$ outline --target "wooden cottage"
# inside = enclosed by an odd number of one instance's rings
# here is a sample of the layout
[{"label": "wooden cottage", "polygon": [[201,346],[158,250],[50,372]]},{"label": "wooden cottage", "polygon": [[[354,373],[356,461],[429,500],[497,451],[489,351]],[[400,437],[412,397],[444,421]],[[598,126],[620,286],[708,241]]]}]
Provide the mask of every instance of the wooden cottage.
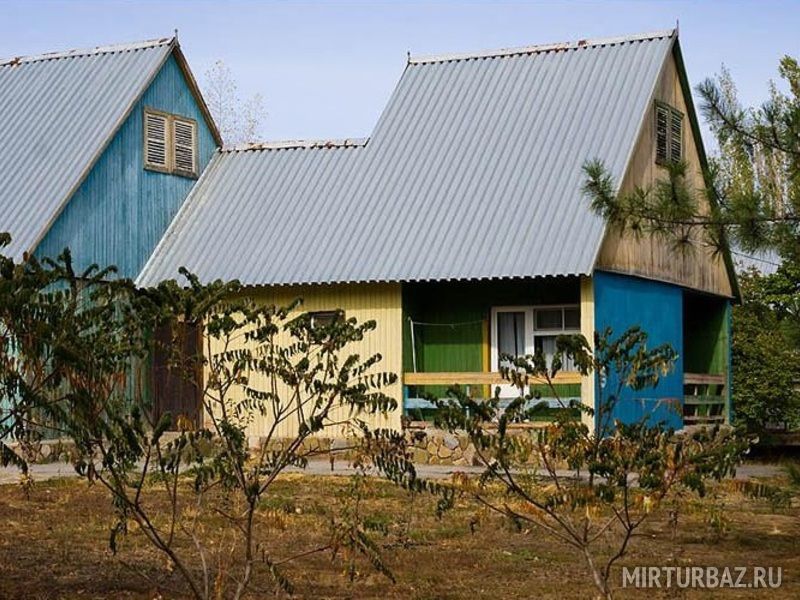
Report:
[{"label": "wooden cottage", "polygon": [[[0,65],[0,98],[15,90],[16,109],[0,117],[0,214],[16,239],[13,251],[53,254],[70,245],[79,264],[114,263],[144,286],[174,277],[183,265],[205,280],[238,279],[262,302],[284,304],[299,296],[305,299],[304,310],[324,312],[339,309],[360,320],[376,319],[379,329],[361,343],[363,354],[381,352],[385,369],[402,375],[393,390],[403,409],[373,423],[400,428],[403,411],[412,419],[424,417],[426,409],[419,392],[458,382],[486,392],[497,383],[499,353],[551,352],[557,334],[643,326],[653,344],[668,342],[680,353],[676,369],[653,390],[625,399],[619,417],[631,420],[647,413],[677,426],[695,419],[696,402],[712,403],[722,419],[729,411],[730,304],[737,291],[729,263],[702,247],[681,255],[655,239],[630,239],[594,215],[581,191],[584,162],[600,158],[623,190],[664,176],[663,163],[687,160],[692,183],[702,187],[705,158],[676,32],[668,32],[472,54],[411,59],[370,139],[262,144],[214,151],[218,137],[175,40],[14,61]],[[563,394],[594,406],[598,380],[567,371],[559,379]],[[271,425],[262,418],[248,432],[257,437]],[[34,152],[25,143],[21,128],[38,141]],[[38,70],[49,74],[40,78],[12,80]],[[187,411],[202,419],[197,406],[188,404]],[[15,175],[19,164],[26,165],[26,176]]]},{"label": "wooden cottage", "polygon": [[[308,311],[344,310],[347,316],[378,321],[378,331],[362,342],[364,353],[379,352],[386,358],[382,368],[402,374],[393,391],[410,419],[426,413],[419,391],[458,382],[482,390],[499,383],[499,353],[553,352],[555,336],[564,333],[592,334],[610,325],[617,333],[637,324],[649,333],[651,344],[670,343],[680,355],[675,368],[655,389],[625,398],[617,416],[627,420],[650,414],[678,426],[698,420],[698,407],[723,420],[728,414],[730,370],[730,305],[737,292],[729,262],[703,247],[679,255],[658,239],[634,239],[610,227],[591,211],[581,189],[585,161],[600,158],[623,190],[665,177],[664,163],[686,160],[692,185],[702,187],[705,157],[676,31],[472,54],[411,58],[370,139],[262,144],[217,151],[138,278],[143,285],[174,277],[183,265],[205,280],[238,279],[265,303],[284,303],[301,296]],[[594,406],[601,380],[566,370],[559,379],[563,394]],[[271,425],[263,420],[250,427],[255,437]],[[400,409],[387,424],[401,427]]]},{"label": "wooden cottage", "polygon": [[12,243],[1,252],[18,260],[27,255],[56,257],[68,246],[78,272],[93,264],[118,266],[120,276],[136,278],[221,140],[175,37],[144,42],[0,60],[0,231],[12,234]]}]

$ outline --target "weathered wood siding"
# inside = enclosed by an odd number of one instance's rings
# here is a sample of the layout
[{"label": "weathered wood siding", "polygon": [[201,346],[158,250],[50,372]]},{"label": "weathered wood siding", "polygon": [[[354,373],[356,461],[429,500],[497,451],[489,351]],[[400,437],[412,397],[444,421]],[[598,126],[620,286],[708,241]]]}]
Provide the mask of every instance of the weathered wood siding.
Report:
[{"label": "weathered wood siding", "polygon": [[[347,318],[355,317],[360,322],[375,320],[378,327],[366,335],[364,339],[350,348],[349,353],[357,353],[364,359],[379,352],[384,359],[372,370],[396,373],[398,377],[398,382],[384,390],[398,401],[398,409],[389,416],[361,416],[372,427],[389,427],[397,429],[401,428],[402,392],[400,380],[402,369],[402,320],[401,289],[399,284],[375,284],[304,286],[277,288],[263,288],[251,291],[248,295],[258,302],[283,306],[300,297],[304,302],[295,313],[340,309],[344,310]],[[249,436],[265,436],[273,422],[268,417],[257,417],[247,431]],[[277,437],[291,437],[296,435],[298,424],[296,420],[288,419],[277,428]],[[329,431],[319,434],[324,437],[341,437],[341,431]],[[349,412],[343,408],[334,413],[334,418],[346,418]],[[254,377],[252,385],[263,386],[266,382]],[[284,339],[288,342],[291,336],[286,335]]]},{"label": "weathered wood siding", "polygon": [[[722,258],[714,255],[710,249],[699,244],[691,252],[679,252],[667,241],[643,237],[636,239],[628,233],[622,234],[615,228],[609,228],[599,254],[596,268],[635,275],[678,284],[691,288],[729,297],[733,295],[729,278]],[[654,99],[664,102],[680,110],[684,115],[683,123],[684,157],[688,164],[688,183],[693,189],[701,190],[704,186],[700,160],[688,116],[687,106],[674,59],[671,55],[664,67],[655,90]],[[642,130],[621,186],[621,191],[628,191],[637,186],[646,186],[667,176],[666,170],[655,162],[654,106],[650,106],[645,116]]]},{"label": "weathered wood siding", "polygon": [[194,184],[195,179],[145,170],[143,160],[143,108],[149,107],[195,119],[198,125],[198,166],[201,173],[214,152],[216,144],[193,95],[175,58],[171,55],[97,162],[36,249],[36,256],[57,256],[66,246],[71,249],[76,268],[83,269],[94,263],[101,266],[116,265],[121,276],[136,277]]}]

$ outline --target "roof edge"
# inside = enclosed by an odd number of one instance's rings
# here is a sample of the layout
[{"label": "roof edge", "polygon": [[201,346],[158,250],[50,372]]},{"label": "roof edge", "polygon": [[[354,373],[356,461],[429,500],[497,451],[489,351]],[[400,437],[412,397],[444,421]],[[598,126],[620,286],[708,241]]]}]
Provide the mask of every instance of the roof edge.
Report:
[{"label": "roof edge", "polygon": [[26,56],[21,56],[5,59],[0,58],[0,67],[41,62],[58,59],[84,57],[102,54],[115,53],[145,49],[168,45],[172,42],[174,38],[169,37],[165,38],[159,38],[132,43],[97,46],[92,48],[76,49]]},{"label": "roof edge", "polygon": [[192,72],[188,62],[183,52],[179,41],[177,35],[173,38],[174,44],[172,52],[185,78],[190,91],[195,99],[217,145],[219,147],[223,146],[223,141],[221,133],[203,96],[197,81]]},{"label": "roof edge", "polygon": [[130,116],[134,108],[163,68],[177,44],[177,37],[168,38],[167,50],[154,69],[147,76],[140,87],[134,95],[120,118],[114,125],[108,134],[105,140],[96,153],[91,159],[60,203],[57,210],[48,221],[25,252],[32,255],[64,210],[66,206],[86,179],[123,125]]},{"label": "roof edge", "polygon": [[[216,170],[221,154],[221,150],[217,149],[210,159],[206,167],[188,193],[170,222],[137,275],[133,278],[136,286],[141,287],[145,287],[158,284],[152,280],[149,272],[160,256],[160,251],[162,247],[169,243],[173,235],[173,230],[178,228],[186,212],[192,210],[194,204],[192,201],[194,194],[198,192],[204,179],[208,178]],[[175,277],[179,274],[176,270]]]},{"label": "roof edge", "polygon": [[[709,164],[695,107],[691,88],[685,66],[679,40],[676,38],[671,51],[675,61],[678,77],[686,103],[688,118],[700,161],[704,182],[709,192],[708,197],[710,202],[716,204],[717,198],[710,171]],[[720,232],[722,245],[721,252],[731,287],[733,298],[736,302],[741,302],[741,292],[728,238],[723,228]]]},{"label": "roof edge", "polygon": [[[652,83],[648,96],[648,100],[641,115],[639,124],[634,137],[628,151],[621,176],[617,184],[617,192],[618,192],[628,176],[632,167],[632,162],[638,144],[646,125],[650,109],[654,101],[659,82],[663,76],[674,47],[678,39],[677,30],[673,30],[674,38],[672,43],[665,51],[660,68],[656,77]],[[603,233],[595,250],[594,257],[592,262],[593,270],[597,270],[601,253],[609,234],[610,230],[609,223],[604,220],[603,227]]]},{"label": "roof edge", "polygon": [[366,146],[369,141],[368,137],[362,138],[323,139],[309,140],[291,140],[260,142],[223,147],[220,152],[227,153],[270,150],[299,149],[317,149],[350,148],[362,147]]},{"label": "roof edge", "polygon": [[669,29],[625,36],[590,39],[582,39],[578,41],[546,44],[486,51],[474,53],[461,53],[434,55],[415,57],[408,56],[408,64],[426,64],[486,58],[498,58],[555,51],[574,50],[579,49],[614,45],[631,42],[644,41],[674,37],[677,33],[675,29]]}]

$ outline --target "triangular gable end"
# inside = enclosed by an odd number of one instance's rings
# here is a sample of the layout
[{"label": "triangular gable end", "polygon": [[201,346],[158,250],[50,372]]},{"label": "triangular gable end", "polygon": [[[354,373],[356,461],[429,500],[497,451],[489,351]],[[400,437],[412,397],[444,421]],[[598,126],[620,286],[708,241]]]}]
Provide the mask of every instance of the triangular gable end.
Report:
[{"label": "triangular gable end", "polygon": [[[738,297],[738,289],[729,252],[715,253],[712,248],[697,248],[692,252],[678,252],[667,241],[649,237],[637,238],[612,226],[607,228],[595,265],[597,269],[662,281],[724,297]],[[647,186],[666,176],[666,170],[655,162],[655,106],[658,101],[674,107],[684,115],[683,155],[688,165],[688,180],[693,189],[701,190],[707,186],[708,167],[699,127],[676,35],[673,42],[672,51],[667,54],[651,99],[646,108],[637,141],[620,186],[620,192],[629,191],[637,186]]]},{"label": "triangular gable end", "polygon": [[[220,133],[200,92],[196,81],[180,48],[177,37],[172,37],[136,44],[64,52],[23,59],[15,59],[4,64],[5,68],[39,62],[79,60],[83,57],[107,53],[129,52],[161,47],[165,50],[155,63],[149,64],[145,75],[125,100],[124,110],[118,112],[110,126],[102,133],[101,142],[93,150],[88,159],[79,164],[81,169],[63,183],[70,186],[66,189],[57,182],[52,182],[52,193],[36,191],[50,196],[38,203],[25,203],[30,209],[4,225],[12,230],[12,245],[3,251],[20,260],[27,254],[33,254],[74,195],[92,171],[130,115],[133,109],[151,85],[172,55],[175,59],[217,145],[222,145]],[[16,222],[30,224],[25,231],[20,231]],[[25,196],[18,190],[13,190],[17,202]],[[13,204],[10,211],[6,214],[14,212]]]}]

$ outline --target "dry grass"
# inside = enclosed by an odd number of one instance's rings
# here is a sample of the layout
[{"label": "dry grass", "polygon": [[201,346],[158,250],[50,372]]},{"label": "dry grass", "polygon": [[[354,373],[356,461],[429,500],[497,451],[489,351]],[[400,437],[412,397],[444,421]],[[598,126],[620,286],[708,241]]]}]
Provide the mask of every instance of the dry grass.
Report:
[{"label": "dry grass", "polygon": [[[300,598],[458,599],[499,598],[589,598],[595,595],[581,561],[568,549],[534,531],[518,532],[496,518],[483,516],[471,531],[476,509],[465,502],[437,521],[432,497],[419,497],[410,511],[408,495],[380,479],[370,482],[364,505],[373,522],[385,524],[390,534],[380,540],[386,560],[398,580],[395,585],[361,562],[356,579],[350,583],[343,573],[344,564],[326,554],[314,554],[287,565],[286,572]],[[101,488],[72,479],[35,484],[28,498],[19,486],[0,486],[0,598],[135,598],[176,597],[180,579],[166,574],[165,561],[134,532],[126,538],[117,557],[108,552],[108,532],[113,519],[108,497]],[[653,590],[621,593],[620,598],[720,597],[725,598],[800,598],[800,556],[797,551],[800,528],[797,508],[782,509],[774,514],[766,501],[749,499],[727,490],[716,501],[698,502],[682,514],[676,537],[662,516],[653,519],[644,535],[637,537],[625,565],[653,565],[782,566],[784,583],[780,590],[723,590],[714,592]],[[347,478],[286,475],[281,479],[263,509],[285,515],[286,529],[273,528],[262,532],[263,542],[277,560],[326,543],[326,525],[348,483]],[[273,590],[268,574],[260,571],[255,581],[252,597],[263,597]],[[397,545],[406,515],[412,515],[410,546]],[[725,515],[720,528],[709,526],[708,516]],[[214,522],[208,522],[209,536],[214,532]],[[722,502],[721,509],[714,510],[715,502]]]}]

